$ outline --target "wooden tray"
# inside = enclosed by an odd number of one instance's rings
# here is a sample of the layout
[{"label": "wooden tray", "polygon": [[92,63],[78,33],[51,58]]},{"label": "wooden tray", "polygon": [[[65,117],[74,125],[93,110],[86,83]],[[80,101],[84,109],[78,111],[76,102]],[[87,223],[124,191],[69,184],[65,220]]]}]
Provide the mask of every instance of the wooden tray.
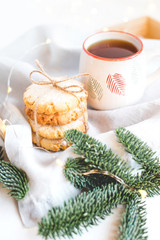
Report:
[{"label": "wooden tray", "polygon": [[[132,33],[135,35],[141,36],[145,38],[156,39],[160,39],[160,22],[150,17],[146,16],[147,17],[142,17],[120,24],[109,27],[108,29],[113,30],[120,30]],[[105,29],[104,30],[105,32]]]}]

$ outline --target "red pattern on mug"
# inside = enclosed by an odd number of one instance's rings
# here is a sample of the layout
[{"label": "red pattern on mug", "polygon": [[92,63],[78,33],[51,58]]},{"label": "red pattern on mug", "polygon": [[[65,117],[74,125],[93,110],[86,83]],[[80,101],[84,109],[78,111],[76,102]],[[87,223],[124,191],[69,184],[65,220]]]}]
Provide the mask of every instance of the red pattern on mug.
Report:
[{"label": "red pattern on mug", "polygon": [[124,97],[125,93],[125,81],[122,75],[117,73],[116,73],[113,75],[109,74],[106,81],[107,87],[111,92],[119,95],[123,95]]}]

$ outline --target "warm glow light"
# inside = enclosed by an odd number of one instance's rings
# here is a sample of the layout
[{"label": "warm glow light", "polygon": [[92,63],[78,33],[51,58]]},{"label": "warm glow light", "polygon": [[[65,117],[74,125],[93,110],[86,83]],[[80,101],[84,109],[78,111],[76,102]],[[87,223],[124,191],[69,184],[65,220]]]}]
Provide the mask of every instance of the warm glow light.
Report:
[{"label": "warm glow light", "polygon": [[45,42],[46,44],[50,44],[52,42],[50,38],[47,38]]},{"label": "warm glow light", "polygon": [[64,167],[64,164],[63,164],[61,159],[56,159],[56,164],[62,167]]},{"label": "warm glow light", "polygon": [[12,92],[12,89],[9,85],[8,88],[8,92],[7,90],[8,94]]},{"label": "warm glow light", "polygon": [[147,194],[148,193],[144,190],[138,190],[139,194],[140,193],[142,201],[143,200],[146,198]]},{"label": "warm glow light", "polygon": [[104,30],[104,32],[109,30],[109,28],[108,27],[104,27],[102,30],[103,32]]}]

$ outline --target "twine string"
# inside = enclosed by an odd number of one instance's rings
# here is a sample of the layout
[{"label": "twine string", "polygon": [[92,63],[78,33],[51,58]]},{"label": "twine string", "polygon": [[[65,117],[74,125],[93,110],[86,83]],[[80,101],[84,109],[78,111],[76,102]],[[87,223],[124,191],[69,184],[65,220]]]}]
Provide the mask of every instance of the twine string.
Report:
[{"label": "twine string", "polygon": [[[73,93],[76,93],[85,92],[84,88],[79,85],[75,85],[65,86],[64,87],[57,85],[60,83],[68,81],[72,79],[76,79],[83,76],[89,76],[91,75],[87,73],[81,74],[80,74],[67,78],[57,80],[57,78],[53,78],[46,73],[43,67],[39,62],[37,59],[36,62],[35,60],[37,67],[41,70],[33,70],[30,74],[30,78],[32,82],[33,83],[39,85],[48,85],[52,84],[53,86],[54,87],[58,89],[73,95]],[[38,73],[44,76],[46,79],[39,81],[38,82],[33,79],[32,76],[34,73]],[[80,89],[78,90],[69,90],[69,91],[66,89],[72,88],[76,88],[75,87]],[[78,98],[79,102],[80,101],[78,97],[75,94],[74,97]],[[46,81],[49,80],[48,82]]]},{"label": "twine string", "polygon": [[[80,78],[80,77],[91,76],[88,73],[80,74],[67,78],[61,79],[54,78],[48,75],[45,71],[43,67],[37,59],[35,62],[38,68],[38,69],[32,71],[29,76],[32,82],[33,83],[39,85],[51,85],[59,90],[60,90],[73,96],[77,99],[79,106],[82,112],[84,126],[85,128],[85,133],[88,129],[87,121],[86,119],[83,107],[82,107],[80,98],[75,94],[83,92],[87,94],[87,93],[82,86],[74,84],[73,85],[65,86],[60,86],[59,83],[65,82],[70,80]],[[36,137],[36,142],[39,147],[40,145],[40,141],[38,128],[37,117],[37,111],[39,103],[39,102],[41,98],[39,98],[37,102],[36,102],[34,114],[35,127]],[[32,76],[32,75],[36,73],[37,73],[45,77],[45,79],[43,80],[35,81]],[[77,90],[73,89],[75,88],[79,88]]]}]

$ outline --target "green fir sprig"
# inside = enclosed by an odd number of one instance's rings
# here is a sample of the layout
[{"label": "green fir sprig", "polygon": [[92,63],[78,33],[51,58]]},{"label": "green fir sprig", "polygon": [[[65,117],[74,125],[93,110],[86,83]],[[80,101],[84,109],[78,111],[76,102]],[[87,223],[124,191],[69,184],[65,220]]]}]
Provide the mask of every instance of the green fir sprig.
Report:
[{"label": "green fir sprig", "polygon": [[[93,138],[88,136],[88,135],[78,131],[78,130],[73,129],[66,131],[65,137],[70,144],[72,144],[72,148],[75,153],[83,157],[84,161],[87,162],[90,169],[97,169],[101,171],[108,171],[112,173],[115,177],[115,179],[118,178],[122,179],[125,185],[132,190],[137,191],[141,189],[146,190],[150,197],[156,194],[159,194],[159,189],[160,184],[159,180],[156,175],[151,175],[149,171],[145,171],[145,174],[141,174],[137,173],[135,176],[134,169],[129,166],[127,162],[126,162],[109,148],[97,140]],[[134,148],[137,148],[136,144]]]},{"label": "green fir sprig", "polygon": [[147,235],[146,222],[146,206],[145,202],[143,202],[138,198],[136,197],[129,200],[125,205],[125,209],[122,216],[121,220],[121,224],[119,228],[119,235],[118,240],[146,240],[148,239]]},{"label": "green fir sprig", "polygon": [[[117,136],[125,147],[125,148],[141,166],[142,172],[141,174],[134,174],[134,169],[128,166],[128,164],[105,145],[93,138],[76,130],[70,130],[66,132],[65,137],[67,141],[71,144],[74,152],[80,156],[76,158],[68,158],[64,167],[64,173],[66,178],[76,187],[80,189],[90,189],[89,191],[81,194],[76,198],[70,200],[61,207],[56,207],[49,211],[47,216],[43,218],[39,225],[39,233],[47,239],[49,237],[54,238],[57,236],[67,236],[71,237],[75,233],[81,233],[81,227],[86,227],[97,224],[97,219],[102,219],[106,216],[111,213],[111,209],[116,207],[117,204],[125,204],[125,210],[122,217],[118,240],[147,240],[146,219],[146,208],[145,204],[140,198],[140,191],[144,193],[146,189],[148,196],[153,196],[156,194],[160,194],[160,182],[157,176],[158,172],[152,171],[152,168],[147,164],[148,159],[152,165],[158,167],[158,158],[154,156],[153,151],[144,143],[131,133],[121,128],[116,130]],[[102,199],[106,199],[107,206],[102,204],[101,200],[99,205],[96,205],[99,194]],[[110,211],[105,213],[105,211],[109,207]],[[85,212],[88,218],[83,218]],[[111,195],[105,196],[105,192],[106,192]],[[119,195],[121,196],[122,193],[123,198],[119,199]],[[116,186],[116,192],[112,189]],[[119,177],[121,181],[116,181]],[[101,195],[98,191],[102,190]],[[108,176],[103,174],[107,172]],[[149,157],[147,157],[147,153],[149,153]],[[115,201],[114,197],[116,198],[117,202]]]},{"label": "green fir sprig", "polygon": [[91,170],[92,169],[106,170],[108,171],[115,175],[124,180],[126,184],[128,184],[135,181],[135,178],[132,173],[133,169],[132,168],[128,166],[127,162],[126,162],[122,159],[109,148],[105,145],[103,144],[99,141],[91,137],[90,137],[86,134],[84,134],[75,129],[73,129],[65,132],[65,138],[68,143],[72,144],[72,148],[74,152],[78,155],[83,156],[84,159],[88,164]]},{"label": "green fir sprig", "polygon": [[[143,170],[141,174],[133,175],[133,169],[129,168],[127,164],[124,163],[122,159],[115,154],[109,149],[98,141],[84,134],[80,133],[76,130],[71,130],[67,131],[65,136],[69,143],[71,143],[74,152],[82,157],[81,160],[81,166],[84,163],[88,163],[86,170],[83,169],[82,173],[86,172],[90,169],[99,169],[99,176],[97,176],[97,182],[101,174],[101,170],[109,170],[117,176],[121,177],[125,182],[125,183],[129,184],[131,190],[135,193],[135,190],[146,190],[148,196],[153,196],[156,194],[160,194],[160,182],[158,172],[159,174],[159,158],[155,157],[155,153],[149,148],[147,144],[143,142],[130,132],[122,128],[116,129],[116,134],[120,141],[124,146],[126,151],[132,154],[134,160],[141,164],[141,169]],[[131,229],[131,225],[127,225],[123,224],[123,228],[121,228],[121,235],[120,239],[147,239],[146,230],[141,226],[145,226],[145,207],[143,206],[138,207],[138,202],[134,201],[126,204],[126,210],[123,216],[122,222],[131,222],[136,217],[136,221]],[[142,235],[138,233],[133,229],[138,221],[140,221],[139,225],[143,233]],[[74,184],[74,180],[78,181],[78,177],[73,177],[73,180],[70,176],[70,181]],[[86,176],[88,177],[87,181],[91,181],[92,175]],[[129,214],[131,214],[132,218],[129,218]],[[129,234],[133,237],[128,238]],[[138,210],[134,212],[134,209],[138,209]],[[113,166],[110,169],[110,164]],[[70,171],[70,175],[73,174]],[[87,177],[82,175],[81,177]],[[135,203],[133,208],[133,202]],[[124,219],[127,217],[129,219]],[[156,170],[152,169],[156,168]]]},{"label": "green fir sprig", "polygon": [[22,170],[17,168],[17,167],[10,163],[3,160],[3,151],[1,147],[0,150],[0,183],[3,183],[3,187],[9,190],[10,190],[9,193],[11,196],[17,200],[21,200],[24,199],[24,198],[27,193],[29,189],[28,179],[25,172]]},{"label": "green fir sprig", "polygon": [[140,164],[142,169],[146,170],[146,172],[151,172],[156,175],[159,175],[160,173],[160,164],[159,157],[154,155],[156,155],[156,154],[149,146],[140,139],[137,137],[132,133],[124,128],[119,128],[115,130],[115,132],[118,138],[120,143],[122,143],[125,148],[125,151],[131,154],[134,160]]},{"label": "green fir sprig", "polygon": [[84,158],[80,158],[80,157],[78,158],[68,158],[65,164],[64,169],[64,174],[67,180],[68,179],[76,188],[81,189],[86,189],[90,190],[97,186],[106,185],[112,182],[116,183],[116,181],[111,178],[111,177],[99,174],[85,175],[82,174],[90,171],[90,167],[89,163],[85,162]]},{"label": "green fir sprig", "polygon": [[[160,193],[160,166],[159,159],[149,146],[138,138],[132,133],[123,128],[120,128],[115,131],[120,143],[122,143],[125,150],[131,154],[134,160],[140,164],[141,168],[141,173],[134,174],[135,169],[131,168],[125,161],[104,144],[93,138],[76,130],[68,130],[65,134],[65,138],[68,143],[72,145],[72,149],[79,156],[76,158],[68,158],[63,169],[65,177],[76,187],[84,191],[75,198],[65,202],[63,206],[53,208],[48,212],[47,216],[43,217],[39,223],[39,232],[45,239],[68,236],[72,238],[74,234],[81,233],[83,229],[96,224],[101,220],[112,213],[112,209],[116,208],[119,204],[123,204],[125,208],[120,224],[118,240],[147,240],[146,221],[146,208],[144,203],[140,198],[140,191],[147,192],[147,196],[153,196]],[[3,160],[3,154],[0,148],[0,180],[6,188],[10,190],[10,194],[17,200],[23,199],[28,191],[28,179],[25,173],[10,163]]]},{"label": "green fir sprig", "polygon": [[132,133],[124,128],[119,128],[115,130],[115,132],[119,140],[119,142],[123,144],[125,151],[131,154],[133,159],[139,164],[142,171],[140,179],[141,184],[141,188],[145,189],[147,191],[148,195],[149,196],[153,197],[155,195],[159,195],[160,193],[160,163],[159,158],[153,150],[149,147],[147,143],[144,142]]},{"label": "green fir sprig", "polygon": [[67,236],[69,237],[73,237],[73,235],[78,233],[81,234],[83,227],[86,228],[90,226],[98,224],[99,220],[105,218],[105,216],[110,215],[112,211],[112,209],[116,208],[119,204],[123,204],[131,198],[133,197],[130,191],[126,190],[123,186],[119,184],[114,184],[112,183],[107,186],[95,187],[92,191],[84,192],[79,195],[74,199],[71,199],[67,202],[65,202],[63,207],[56,207],[51,209],[48,213],[46,217],[42,218],[39,224],[39,234],[43,236],[46,239],[50,238],[63,237]]}]

